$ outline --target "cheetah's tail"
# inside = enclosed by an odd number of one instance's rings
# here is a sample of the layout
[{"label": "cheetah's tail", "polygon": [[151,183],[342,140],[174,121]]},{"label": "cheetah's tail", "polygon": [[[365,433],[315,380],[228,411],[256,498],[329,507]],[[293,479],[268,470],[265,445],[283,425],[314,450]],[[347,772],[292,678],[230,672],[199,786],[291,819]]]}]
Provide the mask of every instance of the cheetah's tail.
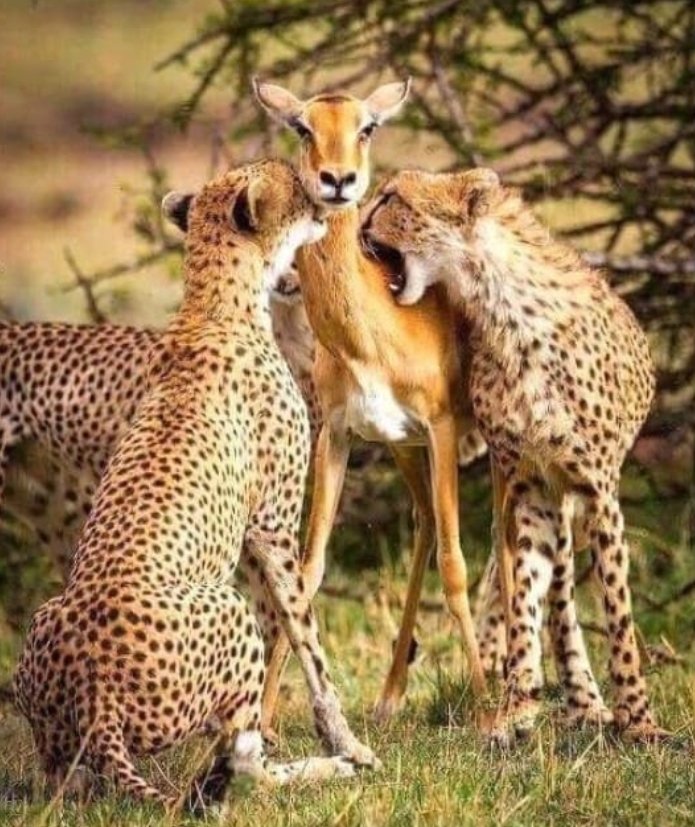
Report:
[{"label": "cheetah's tail", "polygon": [[156,802],[168,810],[175,809],[179,799],[177,795],[168,796],[148,783],[140,774],[134,764],[127,748],[120,728],[100,726],[92,731],[88,751],[90,762],[99,773],[114,780],[120,788],[138,799]]}]

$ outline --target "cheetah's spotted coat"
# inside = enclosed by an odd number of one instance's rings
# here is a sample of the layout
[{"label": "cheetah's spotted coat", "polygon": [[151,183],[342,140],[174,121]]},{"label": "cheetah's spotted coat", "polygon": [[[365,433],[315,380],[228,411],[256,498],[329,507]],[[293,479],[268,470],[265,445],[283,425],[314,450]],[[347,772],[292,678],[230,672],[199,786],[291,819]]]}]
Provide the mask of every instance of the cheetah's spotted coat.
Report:
[{"label": "cheetah's spotted coat", "polygon": [[267,161],[236,170],[209,185],[190,203],[184,304],[151,355],[150,388],[109,463],[82,535],[65,592],[42,606],[35,615],[15,679],[16,700],[30,722],[43,768],[57,782],[77,756],[99,773],[111,775],[131,793],[165,802],[165,796],[139,776],[131,756],[160,750],[217,720],[223,733],[222,750],[211,771],[194,789],[204,802],[221,799],[227,779],[236,771],[282,781],[301,772],[315,778],[349,770],[343,759],[314,759],[300,767],[271,768],[264,761],[259,729],[264,666],[263,642],[256,621],[240,595],[226,583],[244,544],[302,664],[310,686],[317,730],[330,751],[359,763],[374,763],[373,754],[350,733],[328,675],[311,606],[305,598],[300,571],[297,534],[309,448],[307,410],[272,337],[266,293],[297,246],[320,236],[314,209],[292,169],[283,163]]},{"label": "cheetah's spotted coat", "polygon": [[606,720],[610,717],[591,674],[571,673],[578,656],[585,657],[574,609],[573,588],[566,577],[572,562],[573,535],[587,538],[597,562],[608,623],[611,675],[615,688],[615,721],[630,737],[660,738],[649,705],[636,642],[627,577],[629,555],[618,496],[620,467],[649,410],[655,388],[647,340],[632,314],[601,276],[584,265],[574,251],[553,242],[515,193],[501,186],[492,170],[476,170],[453,174],[400,173],[384,184],[366,212],[363,230],[370,239],[393,249],[403,258],[406,284],[399,301],[416,302],[431,282],[444,282],[452,303],[466,315],[474,329],[471,393],[476,419],[511,492],[508,502],[515,526],[511,619],[508,635],[508,700],[494,736],[506,741],[509,725],[524,733],[535,717],[542,682],[540,636],[542,602],[548,593],[557,618],[552,627],[555,637],[564,635],[560,664],[573,720]]},{"label": "cheetah's spotted coat", "polygon": [[[30,322],[26,323],[0,322],[0,504],[3,496],[5,476],[11,447],[29,438],[43,446],[66,477],[65,505],[62,514],[56,509],[43,520],[41,513],[34,515],[41,541],[67,577],[77,536],[90,507],[94,490],[120,437],[124,433],[147,389],[148,366],[155,353],[162,333],[125,326]],[[308,405],[312,435],[320,428],[320,413],[311,374],[314,345],[294,270],[281,278],[277,288],[272,291],[270,305],[274,336]]]}]

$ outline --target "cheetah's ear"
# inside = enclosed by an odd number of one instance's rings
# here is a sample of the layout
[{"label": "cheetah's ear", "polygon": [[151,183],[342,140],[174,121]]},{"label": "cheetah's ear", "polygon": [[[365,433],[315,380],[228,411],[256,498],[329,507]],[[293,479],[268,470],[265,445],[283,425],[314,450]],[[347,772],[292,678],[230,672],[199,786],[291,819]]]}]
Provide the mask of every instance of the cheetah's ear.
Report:
[{"label": "cheetah's ear", "polygon": [[178,227],[182,232],[186,233],[188,229],[188,219],[189,211],[194,195],[189,193],[184,193],[173,191],[165,195],[160,206],[164,217]]},{"label": "cheetah's ear", "polygon": [[231,214],[232,221],[238,230],[244,233],[252,233],[258,230],[261,209],[260,186],[260,182],[256,181],[252,179],[239,193],[236,198],[232,207]]},{"label": "cheetah's ear", "polygon": [[286,125],[292,125],[300,115],[304,106],[303,102],[287,90],[280,86],[262,82],[255,76],[252,82],[254,94],[256,98],[262,106],[273,118]]},{"label": "cheetah's ear", "polygon": [[498,175],[493,169],[480,167],[459,174],[460,198],[470,218],[479,218],[486,214],[490,208],[493,194],[500,188],[500,180]]}]

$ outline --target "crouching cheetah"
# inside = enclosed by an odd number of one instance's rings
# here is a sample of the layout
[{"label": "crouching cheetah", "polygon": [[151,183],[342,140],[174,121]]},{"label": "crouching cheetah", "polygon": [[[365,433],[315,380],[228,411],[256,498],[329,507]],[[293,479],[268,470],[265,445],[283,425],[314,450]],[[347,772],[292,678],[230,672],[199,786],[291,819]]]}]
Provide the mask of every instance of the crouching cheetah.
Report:
[{"label": "crouching cheetah", "polygon": [[[443,282],[453,305],[461,309],[474,327],[471,393],[476,420],[504,476],[514,529],[506,709],[492,735],[505,743],[512,733],[523,734],[533,725],[542,683],[540,634],[542,602],[549,593],[561,632],[576,625],[572,587],[565,576],[572,563],[572,535],[586,537],[595,557],[607,617],[610,648],[610,672],[615,688],[615,723],[630,737],[650,740],[662,736],[650,710],[635,637],[628,580],[628,553],[618,492],[621,465],[650,408],[655,382],[646,338],[626,305],[612,292],[604,278],[583,264],[576,252],[552,241],[515,192],[502,186],[493,170],[481,169],[441,175],[406,170],[386,182],[365,211],[363,231],[366,238],[400,254],[406,285],[397,300],[405,304],[418,301],[430,283]],[[565,679],[570,712],[577,721],[610,719],[594,681],[567,681],[568,668],[577,656],[581,638],[578,629],[561,652],[560,670]]]},{"label": "crouching cheetah", "polygon": [[[160,751],[215,721],[221,729],[220,751],[212,769],[195,782],[190,798],[205,805],[222,799],[228,778],[240,772],[271,781],[350,774],[353,763],[374,764],[374,755],[351,734],[331,681],[301,577],[297,535],[309,449],[307,410],[272,337],[266,294],[300,245],[318,239],[325,230],[292,168],[279,161],[265,161],[229,172],[193,197],[168,196],[167,211],[188,216],[183,305],[151,355],[150,387],[108,465],[80,540],[65,592],[36,611],[16,675],[15,690],[19,708],[29,720],[43,767],[51,781],[61,781],[72,762],[81,762],[133,794],[168,804],[173,802],[139,775],[132,756]],[[264,670],[263,640],[253,614],[227,581],[243,545],[263,582],[304,669],[312,695],[316,730],[334,756],[278,767],[266,763],[259,726]]]}]

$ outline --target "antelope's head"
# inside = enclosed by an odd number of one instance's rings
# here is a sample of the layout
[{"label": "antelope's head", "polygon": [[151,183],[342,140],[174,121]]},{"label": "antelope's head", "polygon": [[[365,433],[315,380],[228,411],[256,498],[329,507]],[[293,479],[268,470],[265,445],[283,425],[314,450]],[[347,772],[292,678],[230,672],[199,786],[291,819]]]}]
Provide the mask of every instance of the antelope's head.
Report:
[{"label": "antelope's head", "polygon": [[299,171],[305,187],[315,202],[331,209],[340,209],[356,204],[364,195],[369,185],[369,144],[375,129],[399,112],[409,93],[410,80],[381,85],[364,100],[345,94],[324,94],[302,101],[287,90],[277,85],[260,82],[256,79],[254,83],[255,94],[260,103],[274,118],[295,131],[301,140]]}]

